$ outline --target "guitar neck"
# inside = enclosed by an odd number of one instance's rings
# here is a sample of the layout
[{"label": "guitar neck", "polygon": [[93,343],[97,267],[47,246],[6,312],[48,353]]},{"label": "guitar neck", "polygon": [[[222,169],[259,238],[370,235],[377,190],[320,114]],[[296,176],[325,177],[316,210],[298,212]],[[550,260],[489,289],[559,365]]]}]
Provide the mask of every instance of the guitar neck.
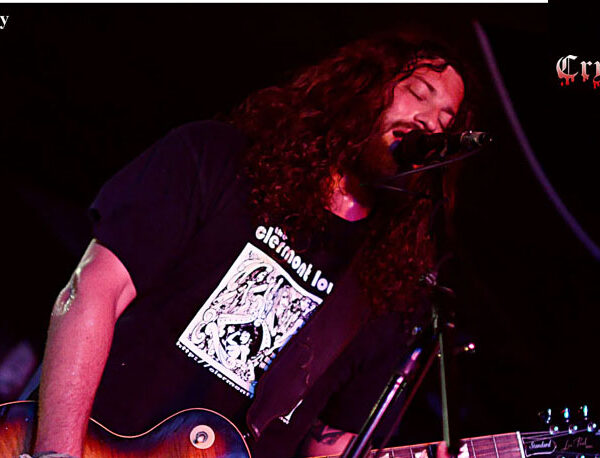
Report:
[{"label": "guitar neck", "polygon": [[[458,458],[525,458],[525,454],[523,448],[520,432],[463,439],[462,446]],[[381,450],[374,450],[368,453],[368,458],[435,458],[436,454],[436,450],[439,442],[428,443],[408,446],[389,448]],[[340,455],[321,457],[324,458],[339,458]]]}]

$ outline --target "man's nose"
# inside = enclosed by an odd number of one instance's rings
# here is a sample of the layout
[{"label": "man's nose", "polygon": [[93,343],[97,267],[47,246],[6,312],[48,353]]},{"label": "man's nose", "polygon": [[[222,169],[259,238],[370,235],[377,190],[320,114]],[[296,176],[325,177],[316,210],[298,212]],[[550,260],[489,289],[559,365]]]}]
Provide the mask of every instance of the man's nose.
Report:
[{"label": "man's nose", "polygon": [[429,133],[439,133],[442,131],[440,126],[438,124],[437,120],[437,116],[432,112],[421,112],[415,115],[415,121],[418,123],[419,127]]}]

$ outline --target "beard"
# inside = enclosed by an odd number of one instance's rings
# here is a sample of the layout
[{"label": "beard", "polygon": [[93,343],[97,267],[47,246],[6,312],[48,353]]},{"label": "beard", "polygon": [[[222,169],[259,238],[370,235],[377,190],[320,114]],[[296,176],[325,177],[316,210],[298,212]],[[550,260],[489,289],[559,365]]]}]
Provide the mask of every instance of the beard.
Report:
[{"label": "beard", "polygon": [[[419,179],[418,174],[396,177],[400,172],[400,168],[390,150],[388,143],[383,135],[374,135],[356,157],[348,170],[354,179],[350,181],[349,189],[357,196],[369,196],[367,200],[372,206],[376,201],[378,205],[391,206],[395,212],[402,211],[412,200],[410,190],[417,192],[421,191],[416,183]],[[409,189],[409,192],[397,192]],[[392,186],[399,189],[386,188]]]},{"label": "beard", "polygon": [[381,135],[374,135],[367,143],[363,149],[358,155],[352,165],[352,172],[358,179],[363,184],[371,185],[382,181],[395,175],[398,170],[398,166],[389,150],[388,146]]}]

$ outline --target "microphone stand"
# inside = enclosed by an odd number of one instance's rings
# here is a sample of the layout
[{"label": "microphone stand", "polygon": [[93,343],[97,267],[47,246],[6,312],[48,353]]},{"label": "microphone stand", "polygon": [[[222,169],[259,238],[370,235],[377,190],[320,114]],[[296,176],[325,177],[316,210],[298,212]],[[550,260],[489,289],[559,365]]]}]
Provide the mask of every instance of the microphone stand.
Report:
[{"label": "microphone stand", "polygon": [[[435,272],[421,277],[420,282],[428,291],[432,307],[432,320],[416,339],[411,348],[410,355],[402,364],[394,369],[384,389],[358,434],[346,447],[340,458],[363,458],[370,450],[374,432],[389,408],[397,402],[402,395],[406,393],[409,385],[413,385],[401,408],[400,413],[387,437],[385,443],[400,423],[403,416],[436,356],[440,356],[440,385],[442,404],[443,437],[447,445],[449,456],[454,457],[458,456],[460,445],[460,439],[456,429],[457,421],[457,404],[454,397],[457,371],[454,362],[454,323],[450,320],[453,316],[445,298],[456,298],[452,290],[437,283],[437,266]],[[432,169],[438,169],[453,162],[461,160],[478,152],[479,148],[442,162],[433,161],[416,169],[407,169],[391,178],[394,179]],[[414,192],[382,183],[377,183],[375,187],[399,191],[411,194],[416,197],[430,199],[438,203],[442,201],[442,191],[438,189],[438,199],[431,195]]]},{"label": "microphone stand", "polygon": [[435,276],[426,276],[425,280],[428,285],[440,299],[433,302],[434,315],[434,325],[439,345],[440,367],[440,384],[442,407],[443,438],[447,445],[448,452],[451,457],[458,456],[460,445],[460,436],[458,432],[458,403],[455,395],[457,384],[457,369],[455,361],[455,355],[453,350],[456,346],[455,341],[455,326],[453,318],[453,312],[447,304],[443,305],[443,297],[455,299],[455,293],[450,289],[439,285]]},{"label": "microphone stand", "polygon": [[398,417],[394,425],[394,430],[398,426],[403,416],[435,357],[440,357],[440,379],[442,403],[444,439],[447,444],[450,456],[457,456],[460,445],[456,427],[457,405],[453,396],[456,372],[453,362],[453,337],[455,325],[448,319],[452,315],[439,299],[446,297],[454,298],[454,292],[448,288],[438,285],[435,274],[429,274],[420,280],[429,290],[432,301],[432,320],[417,337],[411,348],[410,355],[402,364],[394,369],[384,389],[358,434],[348,445],[341,456],[343,458],[363,458],[369,453],[374,432],[387,412],[410,387],[409,395],[405,399]]},{"label": "microphone stand", "polygon": [[371,442],[373,434],[386,412],[405,391],[410,382],[415,378],[415,375],[423,360],[437,353],[437,345],[433,336],[433,328],[432,323],[417,338],[410,355],[404,363],[395,368],[383,391],[357,436],[349,443],[341,457],[342,458],[362,458],[368,453],[371,447]]}]

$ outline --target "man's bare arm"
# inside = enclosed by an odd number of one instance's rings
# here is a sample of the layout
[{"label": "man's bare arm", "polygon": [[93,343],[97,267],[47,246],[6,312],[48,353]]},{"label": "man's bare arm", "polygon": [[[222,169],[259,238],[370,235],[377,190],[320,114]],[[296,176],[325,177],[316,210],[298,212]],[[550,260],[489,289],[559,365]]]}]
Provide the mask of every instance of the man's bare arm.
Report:
[{"label": "man's bare arm", "polygon": [[346,432],[328,426],[319,421],[310,430],[301,447],[301,451],[300,456],[307,457],[316,457],[332,455],[341,455],[349,442],[356,434]]},{"label": "man's bare arm", "polygon": [[135,287],[127,270],[115,255],[93,239],[68,283],[58,296],[52,312],[43,364],[40,392],[40,406],[37,438],[35,448],[36,452],[52,450],[81,457],[83,440],[95,393],[108,356],[116,320],[136,295]]}]

